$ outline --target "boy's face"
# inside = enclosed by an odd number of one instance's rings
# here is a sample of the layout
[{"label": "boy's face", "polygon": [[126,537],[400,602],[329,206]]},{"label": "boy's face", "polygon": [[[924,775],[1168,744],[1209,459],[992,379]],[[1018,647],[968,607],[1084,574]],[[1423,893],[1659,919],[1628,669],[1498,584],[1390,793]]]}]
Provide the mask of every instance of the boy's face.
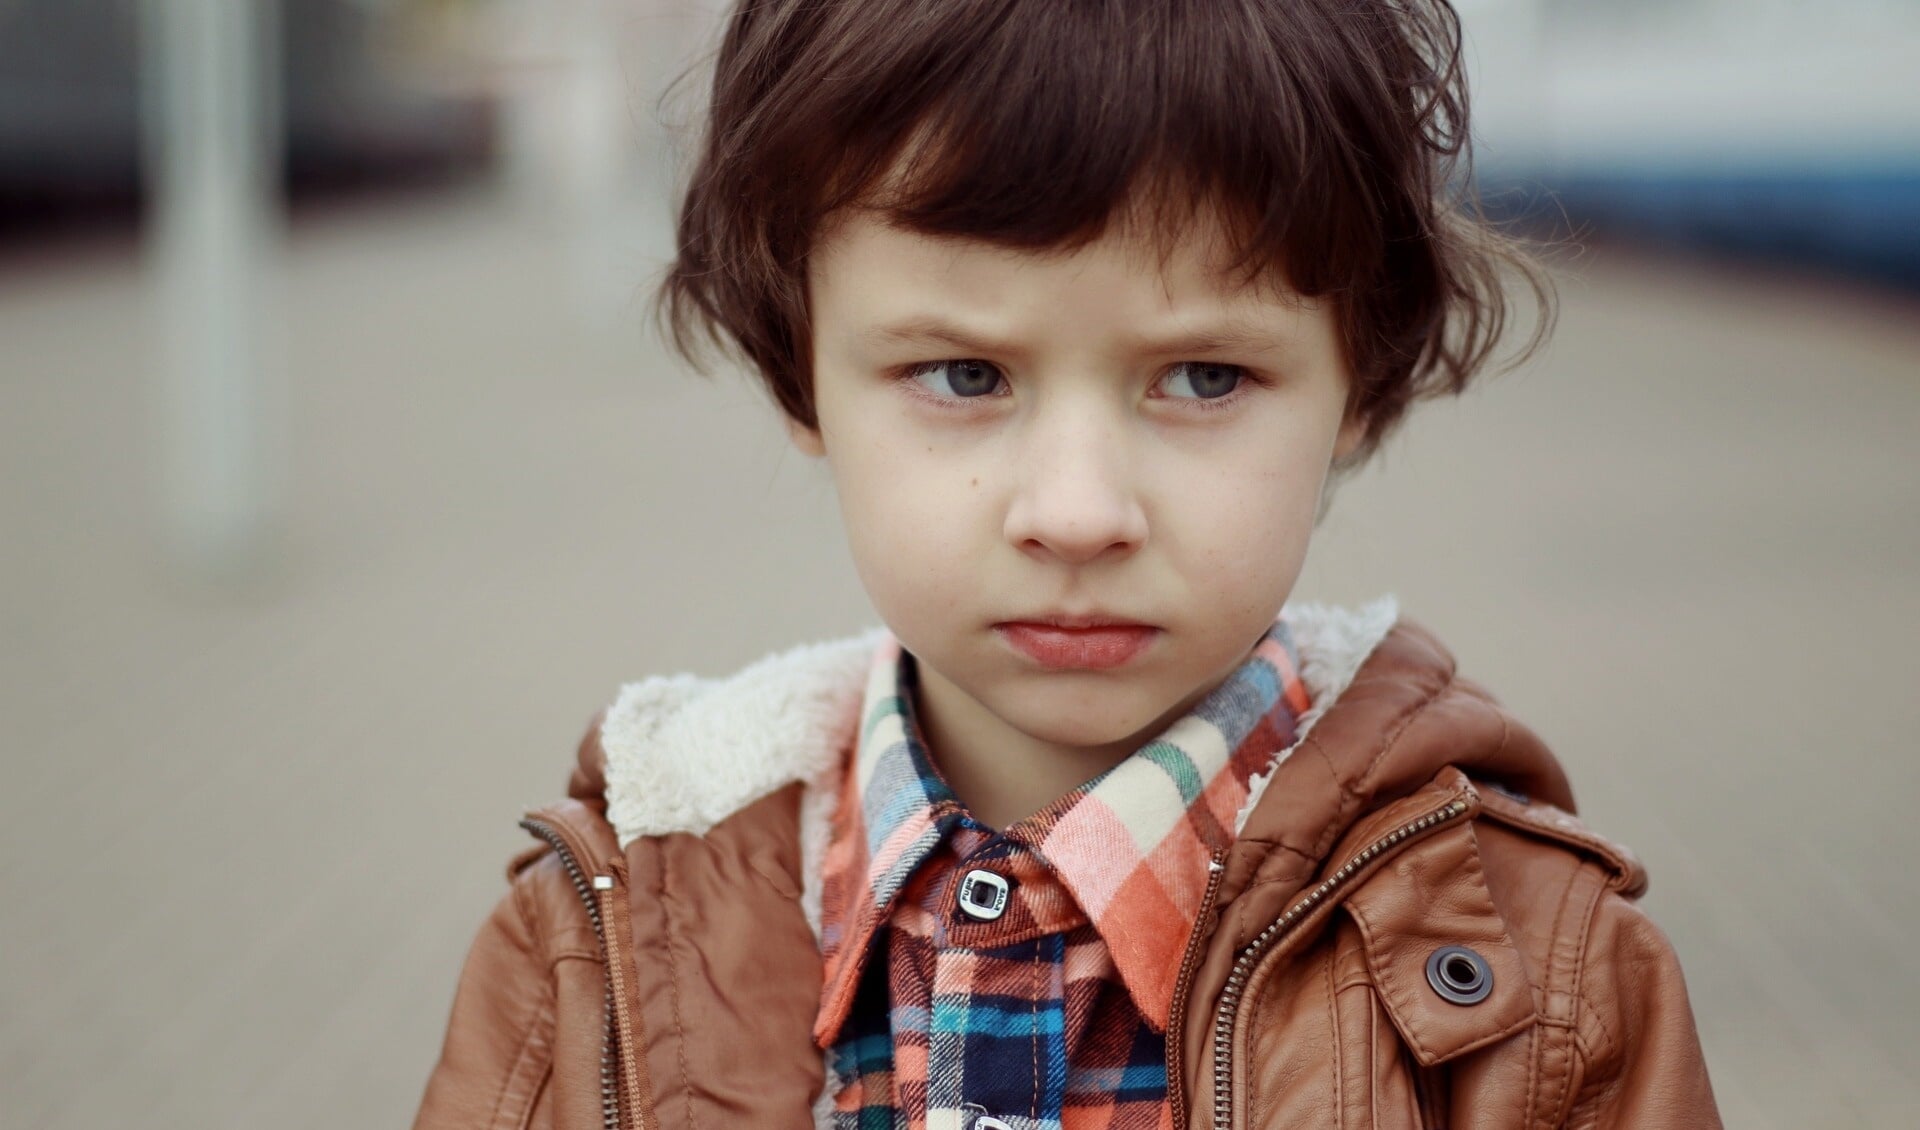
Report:
[{"label": "boy's face", "polygon": [[[788,422],[795,446],[829,462],[858,573],[879,614],[920,664],[922,698],[936,701],[945,726],[1009,748],[1102,749],[1117,758],[1151,738],[1234,669],[1277,616],[1301,569],[1330,465],[1358,445],[1362,428],[1345,415],[1349,381],[1331,307],[1270,288],[1239,288],[1218,274],[1218,231],[1196,228],[1162,266],[1151,245],[1112,229],[1074,254],[1017,253],[972,240],[927,238],[858,211],[837,219],[817,243],[808,268],[817,431]],[[1097,614],[1150,625],[1144,648],[1117,666],[1048,666],[1017,646],[1035,634],[1006,626],[1051,615]]]}]

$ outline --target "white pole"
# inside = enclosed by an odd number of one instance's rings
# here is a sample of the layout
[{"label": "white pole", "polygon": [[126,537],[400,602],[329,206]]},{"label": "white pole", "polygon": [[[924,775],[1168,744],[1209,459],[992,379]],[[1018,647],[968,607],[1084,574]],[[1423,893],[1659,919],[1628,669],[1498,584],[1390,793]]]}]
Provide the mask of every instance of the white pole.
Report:
[{"label": "white pole", "polygon": [[281,494],[278,391],[265,356],[274,337],[263,325],[277,307],[262,291],[272,279],[265,258],[278,231],[277,6],[273,0],[142,0],[151,217],[150,258],[158,293],[164,347],[155,370],[159,389],[159,484],[164,542],[173,562],[201,581],[232,580],[255,569],[268,547],[268,528]]}]

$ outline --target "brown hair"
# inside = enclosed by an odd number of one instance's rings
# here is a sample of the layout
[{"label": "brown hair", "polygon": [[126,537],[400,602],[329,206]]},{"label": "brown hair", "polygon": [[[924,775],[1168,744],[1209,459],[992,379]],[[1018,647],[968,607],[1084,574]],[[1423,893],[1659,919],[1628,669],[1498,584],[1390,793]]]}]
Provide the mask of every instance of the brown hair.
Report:
[{"label": "brown hair", "polygon": [[738,348],[790,418],[814,427],[805,261],[824,220],[846,206],[878,207],[892,223],[927,234],[971,237],[1018,249],[1070,249],[1088,243],[1139,200],[1164,241],[1197,206],[1213,205],[1234,238],[1233,266],[1251,280],[1276,269],[1304,296],[1333,296],[1354,381],[1348,409],[1366,422],[1366,437],[1350,466],[1368,457],[1415,400],[1460,392],[1490,358],[1510,315],[1499,272],[1509,266],[1530,286],[1543,315],[1515,366],[1547,338],[1554,315],[1550,282],[1537,261],[1486,220],[1471,189],[1468,107],[1458,16],[1445,0],[740,0],[719,50],[705,133],[678,218],[678,253],[656,298],[675,346],[698,367],[703,343]]}]

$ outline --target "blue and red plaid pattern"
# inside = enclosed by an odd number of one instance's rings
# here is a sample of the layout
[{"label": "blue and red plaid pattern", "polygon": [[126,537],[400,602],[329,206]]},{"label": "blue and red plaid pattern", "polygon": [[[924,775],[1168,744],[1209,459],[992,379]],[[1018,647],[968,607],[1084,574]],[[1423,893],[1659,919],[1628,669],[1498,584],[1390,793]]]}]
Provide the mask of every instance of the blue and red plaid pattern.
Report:
[{"label": "blue and red plaid pattern", "polygon": [[[833,1062],[837,1126],[847,1130],[968,1130],[985,1113],[1021,1130],[1167,1127],[1165,1032],[1174,985],[1216,853],[1227,848],[1251,779],[1291,743],[1308,700],[1286,622],[1278,620],[1235,671],[1164,732],[1113,768],[1003,831],[972,818],[937,771],[914,714],[917,664],[890,635],[877,648],[863,703],[862,726],[825,864],[822,925],[826,975],[814,1036]],[[1002,916],[982,922],[957,909],[957,883],[978,867],[1012,884]]]}]

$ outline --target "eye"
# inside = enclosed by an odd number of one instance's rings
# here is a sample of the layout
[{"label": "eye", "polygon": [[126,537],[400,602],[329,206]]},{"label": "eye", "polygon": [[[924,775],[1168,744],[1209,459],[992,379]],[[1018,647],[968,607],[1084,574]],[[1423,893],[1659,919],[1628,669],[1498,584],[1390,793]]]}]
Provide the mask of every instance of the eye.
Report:
[{"label": "eye", "polygon": [[1002,378],[1000,371],[990,363],[976,359],[956,359],[921,363],[909,367],[903,374],[942,399],[969,399],[991,395]]},{"label": "eye", "polygon": [[1235,391],[1248,375],[1246,370],[1237,365],[1215,362],[1189,362],[1177,363],[1169,372],[1165,382],[1172,398],[1210,400],[1224,397]]}]

